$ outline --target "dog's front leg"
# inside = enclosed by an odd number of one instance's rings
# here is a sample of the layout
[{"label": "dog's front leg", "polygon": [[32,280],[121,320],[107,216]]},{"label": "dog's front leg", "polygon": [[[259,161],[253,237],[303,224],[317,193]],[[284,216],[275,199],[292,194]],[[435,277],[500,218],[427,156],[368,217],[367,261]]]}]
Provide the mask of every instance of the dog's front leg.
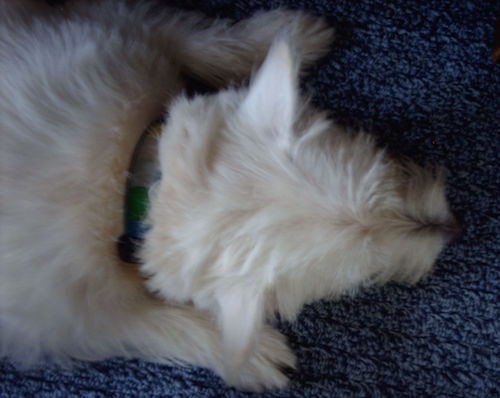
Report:
[{"label": "dog's front leg", "polygon": [[303,67],[309,65],[325,54],[333,39],[333,30],[323,18],[312,16],[299,11],[277,10],[256,13],[251,17],[235,23],[226,19],[211,20],[197,13],[177,10],[145,2],[131,5],[121,1],[107,1],[101,3],[87,2],[77,3],[73,6],[75,12],[83,14],[93,19],[106,19],[109,15],[113,15],[113,29],[119,31],[121,35],[146,38],[145,43],[165,54],[178,64],[183,72],[202,80],[206,84],[217,88],[224,87],[231,83],[239,83],[249,78],[253,70],[262,63],[272,43],[278,34],[286,33],[294,47],[298,64]]}]

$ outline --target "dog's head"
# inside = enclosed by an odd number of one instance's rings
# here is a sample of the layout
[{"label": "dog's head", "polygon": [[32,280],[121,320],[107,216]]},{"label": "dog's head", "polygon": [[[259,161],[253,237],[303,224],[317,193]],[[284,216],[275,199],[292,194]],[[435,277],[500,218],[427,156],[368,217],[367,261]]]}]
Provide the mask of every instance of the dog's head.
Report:
[{"label": "dog's head", "polygon": [[151,275],[150,286],[167,298],[194,302],[196,306],[215,312],[223,332],[225,345],[236,359],[243,359],[267,313],[277,311],[287,318],[293,318],[305,302],[327,296],[335,296],[368,284],[393,280],[416,282],[429,271],[443,247],[459,230],[446,202],[443,178],[410,163],[402,164],[393,160],[374,145],[370,137],[364,134],[350,135],[334,126],[323,114],[312,111],[297,96],[298,63],[285,40],[278,40],[272,47],[264,63],[246,90],[227,90],[212,96],[179,99],[170,109],[170,117],[160,143],[160,155],[163,177],[155,195],[151,212],[153,228],[146,239],[144,271]]}]

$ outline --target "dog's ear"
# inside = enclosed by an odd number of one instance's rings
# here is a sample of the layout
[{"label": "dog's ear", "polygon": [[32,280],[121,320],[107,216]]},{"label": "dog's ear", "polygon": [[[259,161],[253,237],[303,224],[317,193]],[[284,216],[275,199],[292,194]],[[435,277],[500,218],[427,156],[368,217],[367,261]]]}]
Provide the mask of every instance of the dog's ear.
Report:
[{"label": "dog's ear", "polygon": [[298,91],[297,87],[298,75],[298,63],[295,59],[287,37],[283,34],[274,41],[263,64],[251,82],[249,90],[240,108],[240,116],[249,123],[256,132],[272,136],[277,139],[279,144],[288,145],[296,115]]},{"label": "dog's ear", "polygon": [[262,288],[245,285],[234,285],[226,288],[217,294],[217,300],[219,308],[218,320],[222,335],[223,347],[222,352],[229,366],[233,366],[237,372],[237,367],[246,361],[252,350],[258,334],[264,323],[264,307],[263,302],[264,292]]}]

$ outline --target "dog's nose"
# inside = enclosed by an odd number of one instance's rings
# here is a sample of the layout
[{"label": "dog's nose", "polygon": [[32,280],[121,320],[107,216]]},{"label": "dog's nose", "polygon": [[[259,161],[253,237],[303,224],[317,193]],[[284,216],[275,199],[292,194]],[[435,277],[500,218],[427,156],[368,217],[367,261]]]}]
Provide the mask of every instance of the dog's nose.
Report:
[{"label": "dog's nose", "polygon": [[457,241],[462,235],[464,230],[464,225],[463,218],[457,215],[452,221],[442,226],[441,230],[443,234],[445,240],[447,244]]}]

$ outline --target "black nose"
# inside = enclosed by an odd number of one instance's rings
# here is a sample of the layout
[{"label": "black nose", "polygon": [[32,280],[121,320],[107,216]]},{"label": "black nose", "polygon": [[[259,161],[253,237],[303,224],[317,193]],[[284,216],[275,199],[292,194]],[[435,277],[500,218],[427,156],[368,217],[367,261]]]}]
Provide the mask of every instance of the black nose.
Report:
[{"label": "black nose", "polygon": [[464,229],[464,224],[462,216],[456,216],[453,220],[446,224],[442,226],[441,230],[445,239],[446,243],[451,243],[456,241],[462,236]]}]

